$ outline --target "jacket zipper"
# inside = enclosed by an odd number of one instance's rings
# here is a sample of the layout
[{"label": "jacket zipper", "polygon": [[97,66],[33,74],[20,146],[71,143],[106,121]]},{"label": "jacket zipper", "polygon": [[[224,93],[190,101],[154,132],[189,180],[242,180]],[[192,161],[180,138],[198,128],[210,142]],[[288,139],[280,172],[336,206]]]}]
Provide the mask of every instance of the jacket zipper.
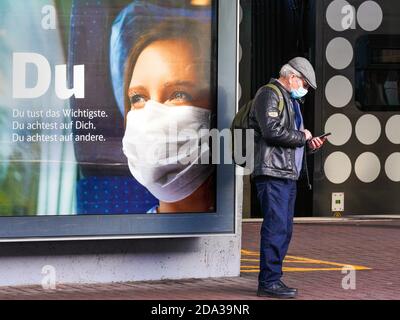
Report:
[{"label": "jacket zipper", "polygon": [[[305,146],[304,149],[303,155],[305,166],[307,180],[307,184],[310,191],[312,191],[313,188],[311,183],[310,182],[309,169],[308,171],[307,157],[306,152],[307,154],[307,146]],[[294,118],[292,123],[292,121],[291,112],[288,112],[290,121],[289,123],[291,124],[294,122]],[[291,101],[290,102],[293,109],[293,105]],[[301,173],[300,171],[299,176]]]},{"label": "jacket zipper", "polygon": [[313,189],[311,182],[310,184],[310,179],[308,167],[307,161],[306,148],[306,146],[304,152],[303,158],[304,157],[305,166],[307,181],[309,190],[312,191]]}]

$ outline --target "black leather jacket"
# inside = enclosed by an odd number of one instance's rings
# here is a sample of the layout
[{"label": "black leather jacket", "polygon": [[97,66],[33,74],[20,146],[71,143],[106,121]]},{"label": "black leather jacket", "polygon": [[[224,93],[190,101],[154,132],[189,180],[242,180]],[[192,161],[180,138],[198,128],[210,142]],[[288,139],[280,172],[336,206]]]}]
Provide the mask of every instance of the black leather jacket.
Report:
[{"label": "black leather jacket", "polygon": [[[296,169],[295,154],[296,148],[306,146],[304,155],[303,168],[307,169],[306,159],[307,145],[306,137],[303,132],[295,130],[295,112],[291,101],[290,94],[277,80],[272,79],[271,83],[275,84],[281,91],[284,98],[284,109],[280,115],[279,109],[279,97],[275,91],[265,86],[260,89],[255,96],[249,116],[249,122],[250,128],[255,130],[255,143],[254,168],[253,177],[261,175],[265,175],[280,178],[285,178],[293,180],[298,180],[301,173]],[[306,170],[309,187],[311,188],[308,175],[308,170]]]}]

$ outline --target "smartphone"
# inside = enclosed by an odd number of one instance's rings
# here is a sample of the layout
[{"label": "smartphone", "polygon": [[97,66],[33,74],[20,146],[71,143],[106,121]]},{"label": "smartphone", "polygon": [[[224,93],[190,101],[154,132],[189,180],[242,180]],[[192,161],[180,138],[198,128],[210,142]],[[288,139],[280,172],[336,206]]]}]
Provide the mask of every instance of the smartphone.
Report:
[{"label": "smartphone", "polygon": [[326,133],[318,137],[316,137],[322,139],[331,135],[333,133],[328,132],[330,133]]}]

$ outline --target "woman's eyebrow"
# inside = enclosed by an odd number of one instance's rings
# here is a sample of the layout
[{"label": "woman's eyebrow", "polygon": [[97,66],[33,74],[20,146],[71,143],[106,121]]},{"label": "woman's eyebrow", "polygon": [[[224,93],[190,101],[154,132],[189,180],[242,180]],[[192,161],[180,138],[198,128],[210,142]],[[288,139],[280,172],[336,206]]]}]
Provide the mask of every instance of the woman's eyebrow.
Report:
[{"label": "woman's eyebrow", "polygon": [[165,89],[166,88],[177,86],[194,87],[197,85],[193,82],[189,81],[183,81],[177,80],[179,81],[167,82],[164,85]]},{"label": "woman's eyebrow", "polygon": [[137,86],[133,87],[130,87],[128,91],[128,94],[129,96],[134,94],[138,92],[138,91],[141,92],[146,91],[145,87],[141,86]]}]

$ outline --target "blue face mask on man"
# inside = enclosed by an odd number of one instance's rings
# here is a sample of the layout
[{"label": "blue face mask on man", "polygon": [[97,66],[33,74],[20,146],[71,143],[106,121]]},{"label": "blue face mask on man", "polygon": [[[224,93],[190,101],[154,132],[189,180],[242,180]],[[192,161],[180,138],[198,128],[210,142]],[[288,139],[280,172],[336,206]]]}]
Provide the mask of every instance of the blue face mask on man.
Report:
[{"label": "blue face mask on man", "polygon": [[308,94],[308,90],[302,87],[298,88],[300,89],[292,90],[291,93],[291,97],[295,99],[299,99],[302,98]]},{"label": "blue face mask on man", "polygon": [[290,93],[291,93],[291,97],[294,99],[300,99],[307,95],[308,94],[308,90],[306,89],[301,85],[300,84],[298,89],[292,89]]}]

